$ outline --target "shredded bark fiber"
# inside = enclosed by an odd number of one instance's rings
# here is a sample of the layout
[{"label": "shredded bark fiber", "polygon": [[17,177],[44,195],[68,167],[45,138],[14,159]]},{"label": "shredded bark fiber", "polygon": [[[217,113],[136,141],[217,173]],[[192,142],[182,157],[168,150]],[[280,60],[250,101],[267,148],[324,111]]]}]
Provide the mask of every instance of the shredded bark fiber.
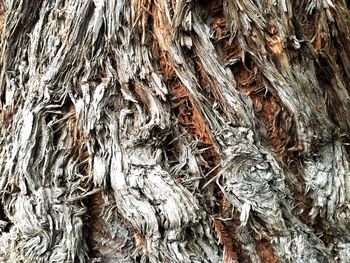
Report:
[{"label": "shredded bark fiber", "polygon": [[302,0],[298,1],[274,0],[259,1],[243,0],[166,1],[144,0],[116,1],[98,0],[80,1],[74,0],[0,1],[0,262],[208,262],[295,262],[299,263],[328,262],[348,263],[350,256],[350,230],[349,226],[350,178],[349,162],[350,144],[350,14],[343,1]]}]

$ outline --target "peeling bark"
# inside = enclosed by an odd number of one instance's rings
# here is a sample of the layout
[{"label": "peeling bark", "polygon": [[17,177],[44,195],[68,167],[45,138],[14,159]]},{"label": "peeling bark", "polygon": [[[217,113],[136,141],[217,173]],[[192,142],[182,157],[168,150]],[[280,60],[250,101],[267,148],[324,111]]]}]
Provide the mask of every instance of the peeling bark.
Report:
[{"label": "peeling bark", "polygon": [[198,1],[164,1],[142,0],[118,1],[90,0],[47,0],[25,1],[0,0],[0,123],[0,260],[6,262],[303,262],[350,262],[349,206],[350,196],[349,146],[350,128],[350,20],[345,1],[323,0],[275,1],[230,0]]}]

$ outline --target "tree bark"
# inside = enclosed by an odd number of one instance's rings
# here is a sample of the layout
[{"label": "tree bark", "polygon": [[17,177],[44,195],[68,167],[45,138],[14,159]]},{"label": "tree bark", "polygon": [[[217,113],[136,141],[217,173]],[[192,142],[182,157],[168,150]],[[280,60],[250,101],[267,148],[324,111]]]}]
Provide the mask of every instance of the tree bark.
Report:
[{"label": "tree bark", "polygon": [[350,262],[350,173],[349,169],[350,105],[350,22],[345,0],[268,0],[264,1],[252,0],[131,0],[127,1],[85,0],[0,0],[0,124],[0,262],[301,262]]}]

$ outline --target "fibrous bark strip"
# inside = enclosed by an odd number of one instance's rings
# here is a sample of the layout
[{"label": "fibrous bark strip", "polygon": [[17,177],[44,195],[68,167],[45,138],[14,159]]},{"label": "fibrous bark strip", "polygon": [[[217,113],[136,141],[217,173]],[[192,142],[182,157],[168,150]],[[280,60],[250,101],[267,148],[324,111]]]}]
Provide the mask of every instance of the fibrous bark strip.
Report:
[{"label": "fibrous bark strip", "polygon": [[141,0],[119,1],[91,0],[0,1],[0,126],[0,260],[10,262],[333,262],[348,262],[350,255],[349,213],[350,189],[349,168],[350,92],[350,20],[345,1],[323,0],[285,1],[226,0],[204,1],[186,0],[170,1]]}]

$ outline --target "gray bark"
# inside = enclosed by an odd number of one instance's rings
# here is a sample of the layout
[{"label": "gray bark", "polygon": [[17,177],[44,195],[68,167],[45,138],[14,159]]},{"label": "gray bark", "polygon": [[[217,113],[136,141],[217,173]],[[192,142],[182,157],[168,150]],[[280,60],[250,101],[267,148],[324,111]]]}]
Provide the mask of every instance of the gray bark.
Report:
[{"label": "gray bark", "polygon": [[0,0],[0,123],[0,261],[9,262],[303,262],[350,262],[350,195],[349,147],[350,125],[350,20],[345,1],[325,0],[303,0],[297,1],[275,0],[156,1],[148,0],[113,1],[97,0]]}]

